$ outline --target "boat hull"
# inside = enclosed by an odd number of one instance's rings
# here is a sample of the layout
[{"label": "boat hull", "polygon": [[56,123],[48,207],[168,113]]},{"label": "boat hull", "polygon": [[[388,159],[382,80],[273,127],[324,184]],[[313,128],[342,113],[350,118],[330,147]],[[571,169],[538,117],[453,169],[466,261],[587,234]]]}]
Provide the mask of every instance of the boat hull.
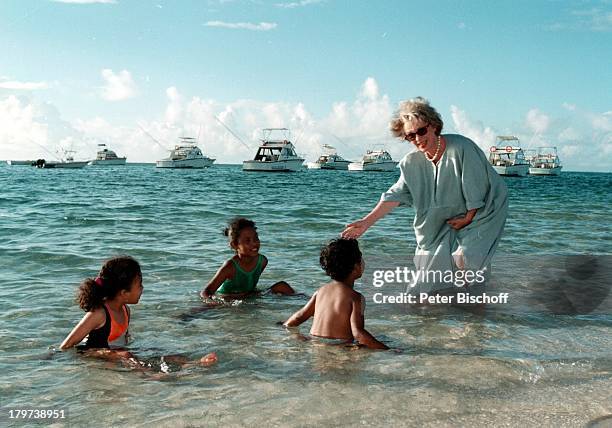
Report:
[{"label": "boat hull", "polygon": [[350,162],[327,162],[323,163],[313,162],[307,164],[308,169],[312,169],[333,170],[347,170]]},{"label": "boat hull", "polygon": [[51,168],[62,169],[76,169],[85,167],[87,165],[88,161],[76,161],[72,162],[47,162],[41,167],[47,169]]},{"label": "boat hull", "polygon": [[243,161],[243,171],[254,172],[295,172],[303,170],[303,159],[289,159],[291,160],[268,161],[259,161],[251,160]]},{"label": "boat hull", "polygon": [[348,165],[348,171],[373,171],[380,172],[391,171],[395,169],[398,163],[399,162],[392,161],[390,162],[382,162],[368,163],[364,164],[363,162],[353,162]]},{"label": "boat hull", "polygon": [[205,158],[200,159],[192,159],[176,160],[168,159],[160,160],[156,162],[156,167],[159,168],[189,169],[201,169],[210,167],[214,163],[215,159]]},{"label": "boat hull", "polygon": [[126,158],[119,158],[115,159],[110,159],[102,160],[96,159],[89,162],[89,165],[99,165],[106,166],[121,165],[125,165],[126,163]]},{"label": "boat hull", "polygon": [[31,165],[37,161],[29,160],[6,160],[7,164],[13,166],[33,166]]},{"label": "boat hull", "polygon": [[516,176],[523,177],[527,175],[529,171],[529,165],[517,165],[501,166],[497,166],[493,165],[494,170],[501,176]]},{"label": "boat hull", "polygon": [[558,166],[559,167],[549,168],[542,168],[530,167],[529,170],[529,174],[532,175],[539,175],[556,176],[560,175],[562,167]]},{"label": "boat hull", "polygon": [[313,169],[318,170],[322,169],[322,164],[317,162],[311,162],[307,163],[307,169]]}]

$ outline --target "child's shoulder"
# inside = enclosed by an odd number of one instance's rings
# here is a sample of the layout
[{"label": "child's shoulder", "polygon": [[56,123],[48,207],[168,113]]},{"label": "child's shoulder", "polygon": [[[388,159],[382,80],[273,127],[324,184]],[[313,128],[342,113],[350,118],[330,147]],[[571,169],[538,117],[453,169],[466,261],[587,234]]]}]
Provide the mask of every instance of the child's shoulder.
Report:
[{"label": "child's shoulder", "polygon": [[96,328],[100,327],[106,323],[106,319],[107,317],[105,307],[101,306],[91,310],[86,313],[85,317],[89,319],[91,322],[97,326]]},{"label": "child's shoulder", "polygon": [[225,261],[222,266],[222,268],[234,267],[235,265],[235,263],[239,263],[239,260],[237,256],[233,256]]},{"label": "child's shoulder", "polygon": [[317,292],[320,294],[324,294],[331,293],[341,296],[344,298],[357,299],[361,299],[363,296],[352,288],[338,282],[334,281],[327,283],[320,287]]},{"label": "child's shoulder", "polygon": [[95,308],[94,308],[88,312],[90,315],[90,316],[98,318],[101,317],[106,317],[106,310],[104,306],[103,305]]}]

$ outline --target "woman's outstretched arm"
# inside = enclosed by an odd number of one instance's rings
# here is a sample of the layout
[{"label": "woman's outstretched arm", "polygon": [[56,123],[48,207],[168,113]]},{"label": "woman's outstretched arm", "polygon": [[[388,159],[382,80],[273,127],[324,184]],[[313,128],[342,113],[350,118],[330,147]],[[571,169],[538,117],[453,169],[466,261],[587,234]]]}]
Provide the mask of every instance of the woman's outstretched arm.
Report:
[{"label": "woman's outstretched arm", "polygon": [[400,205],[400,202],[396,201],[379,201],[372,211],[363,218],[357,221],[347,225],[340,235],[344,238],[357,239],[367,231],[374,223]]}]

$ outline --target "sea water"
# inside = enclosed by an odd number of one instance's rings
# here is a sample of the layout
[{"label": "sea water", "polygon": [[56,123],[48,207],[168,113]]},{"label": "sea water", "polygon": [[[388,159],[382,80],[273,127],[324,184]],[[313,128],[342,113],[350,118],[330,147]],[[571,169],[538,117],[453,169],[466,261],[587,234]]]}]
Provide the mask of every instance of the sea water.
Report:
[{"label": "sea water", "polygon": [[[557,311],[540,298],[538,307],[531,297],[568,273],[567,256],[583,255],[600,270],[611,251],[610,219],[612,175],[565,172],[559,177],[505,178],[510,194],[510,215],[493,265],[497,287],[509,292],[514,305],[495,305],[478,312],[445,306],[407,309],[406,305],[373,304],[372,268],[409,262],[415,248],[411,208],[400,207],[376,224],[360,241],[368,270],[355,287],[367,297],[366,328],[394,350],[377,352],[307,342],[276,324],[302,306],[326,277],[318,265],[320,245],[339,234],[346,224],[366,214],[399,173],[350,173],[343,171],[307,171],[289,174],[244,173],[237,165],[217,165],[205,170],[160,170],[151,165],[48,170],[0,165],[0,318],[1,322],[0,391],[4,425],[8,408],[46,408],[67,410],[65,425],[85,425],[95,421],[106,424],[196,426],[224,425],[281,426],[370,424],[432,426],[469,425],[578,426],[612,413],[612,320],[608,295],[587,311]],[[128,253],[142,263],[144,291],[140,303],[132,307],[130,350],[152,367],[146,372],[56,349],[83,314],[73,300],[80,280],[95,275],[106,257]],[[270,260],[259,287],[284,279],[302,294],[289,297],[263,296],[204,311],[198,293],[231,253],[222,230],[228,219],[239,214],[257,221],[262,253]],[[172,367],[166,375],[159,357],[175,353],[194,360],[213,350],[220,359],[214,367]],[[583,283],[569,277],[565,284]],[[309,321],[299,331],[307,334]]]}]

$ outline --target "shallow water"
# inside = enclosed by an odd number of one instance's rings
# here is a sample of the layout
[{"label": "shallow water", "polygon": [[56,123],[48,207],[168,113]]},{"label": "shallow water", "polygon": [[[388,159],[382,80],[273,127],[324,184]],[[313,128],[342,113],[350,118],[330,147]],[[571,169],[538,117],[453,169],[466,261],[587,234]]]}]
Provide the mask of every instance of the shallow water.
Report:
[{"label": "shallow water", "polygon": [[[259,285],[285,280],[309,296],[326,279],[317,262],[320,245],[340,232],[343,225],[364,215],[399,174],[314,171],[292,174],[246,174],[237,166],[220,165],[204,171],[156,170],[151,164],[76,170],[42,170],[1,165],[0,170],[0,328],[2,335],[0,394],[3,408],[43,407],[68,409],[67,424],[82,425],[94,420],[111,424],[196,426],[207,425],[332,425],[367,424],[441,426],[474,425],[583,426],[590,420],[612,413],[612,319],[609,293],[592,311],[559,312],[534,298],[534,291],[583,283],[582,277],[571,279],[567,255],[589,254],[608,267],[611,244],[610,221],[612,174],[565,173],[560,177],[531,177],[507,180],[511,196],[510,216],[494,264],[494,287],[511,292],[512,304],[489,307],[483,314],[447,307],[405,309],[403,305],[372,304],[371,270],[409,260],[414,250],[411,208],[400,208],[381,221],[360,240],[368,269],[357,289],[367,296],[366,327],[395,351],[375,352],[305,342],[276,325],[306,302],[307,296],[279,297],[268,295],[204,311],[197,294],[230,253],[221,231],[227,219],[239,214],[257,221],[264,253],[271,261]],[[71,352],[61,353],[53,351],[83,314],[73,301],[79,280],[95,274],[106,257],[118,253],[134,255],[142,264],[145,290],[140,303],[132,308],[132,351],[155,367],[162,355],[181,354],[194,359],[215,350],[220,362],[212,367],[173,368],[172,374],[142,373]],[[309,322],[299,330],[306,334]]]}]

